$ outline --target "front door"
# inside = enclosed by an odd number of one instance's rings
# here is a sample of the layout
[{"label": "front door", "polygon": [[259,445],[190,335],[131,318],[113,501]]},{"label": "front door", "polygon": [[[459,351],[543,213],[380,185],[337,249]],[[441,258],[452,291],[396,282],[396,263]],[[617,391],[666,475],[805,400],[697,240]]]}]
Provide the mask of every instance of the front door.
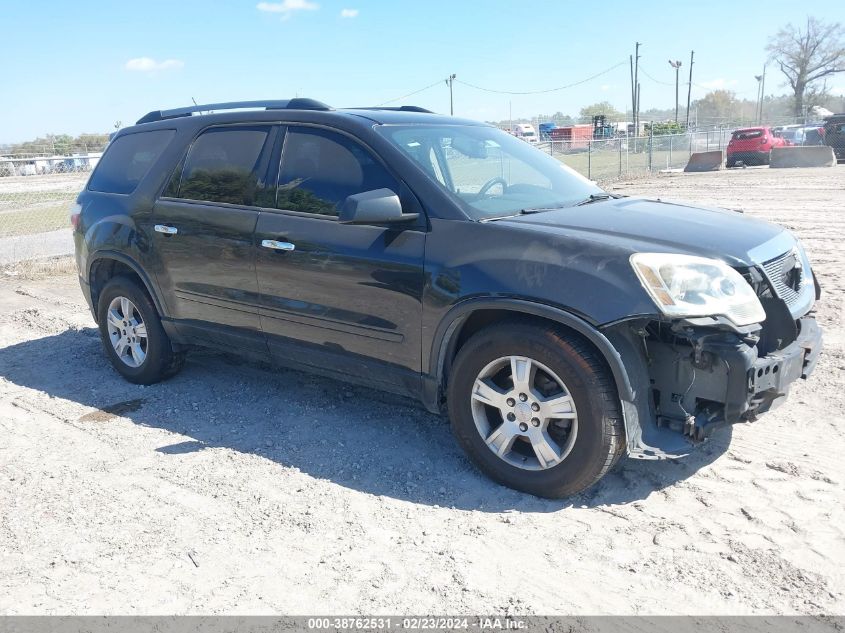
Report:
[{"label": "front door", "polygon": [[266,345],[260,328],[253,234],[259,214],[257,206],[264,189],[264,180],[271,151],[273,128],[269,126],[222,126],[209,128],[194,141],[181,168],[154,207],[155,249],[160,263],[157,276],[170,316],[177,320],[177,327],[187,340],[205,344],[236,345],[248,351],[266,352]]},{"label": "front door", "polygon": [[419,224],[382,226],[340,224],[337,219],[340,206],[349,195],[382,188],[392,189],[408,201],[412,195],[368,150],[344,134],[320,128],[291,126],[285,134],[274,209],[262,209],[256,228],[256,266],[260,299],[261,322],[273,356],[282,363],[292,363],[341,374],[399,392],[418,394],[421,364],[421,305],[426,219],[421,215]]}]

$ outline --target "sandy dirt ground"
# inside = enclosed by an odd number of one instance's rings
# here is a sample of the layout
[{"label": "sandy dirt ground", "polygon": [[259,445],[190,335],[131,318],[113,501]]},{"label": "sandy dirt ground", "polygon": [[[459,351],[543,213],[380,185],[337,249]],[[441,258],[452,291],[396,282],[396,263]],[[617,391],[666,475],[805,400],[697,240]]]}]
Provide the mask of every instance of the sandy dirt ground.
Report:
[{"label": "sandy dirt ground", "polygon": [[73,275],[34,279],[0,274],[0,614],[336,613],[656,614],[845,613],[845,418],[845,331],[842,324],[845,283],[845,168],[800,171],[756,169],[697,175],[674,174],[614,185],[620,191],[738,208],[789,227],[804,240],[825,292],[817,314],[826,331],[826,349],[810,382],[797,384],[787,404],[756,422],[722,431],[687,460],[656,463],[624,461],[591,491],[565,501],[541,500],[494,485],[471,467],[451,438],[447,422],[395,398],[312,376],[260,367],[212,353],[194,353],[182,373],[167,383],[145,388],[125,383],[109,368]]}]

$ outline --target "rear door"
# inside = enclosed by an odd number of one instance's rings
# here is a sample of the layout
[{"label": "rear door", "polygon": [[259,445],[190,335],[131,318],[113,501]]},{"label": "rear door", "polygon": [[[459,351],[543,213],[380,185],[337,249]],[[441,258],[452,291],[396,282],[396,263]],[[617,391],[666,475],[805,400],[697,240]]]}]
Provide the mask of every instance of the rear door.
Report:
[{"label": "rear door", "polygon": [[258,314],[258,288],[255,273],[255,253],[252,240],[262,196],[266,195],[265,180],[276,128],[266,125],[234,125],[208,128],[197,137],[154,208],[155,248],[160,264],[157,277],[169,311],[181,333],[192,342],[225,346],[238,345],[239,349],[267,354]]},{"label": "rear door", "polygon": [[[377,384],[389,390],[418,394],[421,364],[420,352],[421,306],[426,221],[412,193],[366,148],[344,133],[319,127],[288,126],[281,154],[277,195],[272,208],[262,209],[256,229],[256,265],[260,298],[261,321],[272,355],[281,363],[303,365]],[[400,195],[407,212],[421,212],[419,223],[407,225],[352,225],[338,223],[339,208],[349,195],[387,187]]]}]

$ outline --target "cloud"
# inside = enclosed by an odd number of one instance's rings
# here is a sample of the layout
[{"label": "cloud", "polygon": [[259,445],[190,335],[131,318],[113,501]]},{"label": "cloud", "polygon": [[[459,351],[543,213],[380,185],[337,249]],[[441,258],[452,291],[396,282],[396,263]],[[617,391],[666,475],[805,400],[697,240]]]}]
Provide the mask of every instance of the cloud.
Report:
[{"label": "cloud", "polygon": [[319,9],[319,5],[309,0],[282,0],[279,2],[260,2],[255,6],[258,10],[263,12],[280,14],[283,20],[288,20],[296,11],[313,11]]},{"label": "cloud", "polygon": [[359,13],[359,9],[352,9],[346,8],[341,10],[340,17],[345,18],[353,18],[357,17]]},{"label": "cloud", "polygon": [[155,59],[147,57],[131,58],[126,62],[124,68],[129,71],[148,72],[152,72],[168,70],[179,69],[184,66],[184,62],[176,59],[169,59],[158,62]]}]

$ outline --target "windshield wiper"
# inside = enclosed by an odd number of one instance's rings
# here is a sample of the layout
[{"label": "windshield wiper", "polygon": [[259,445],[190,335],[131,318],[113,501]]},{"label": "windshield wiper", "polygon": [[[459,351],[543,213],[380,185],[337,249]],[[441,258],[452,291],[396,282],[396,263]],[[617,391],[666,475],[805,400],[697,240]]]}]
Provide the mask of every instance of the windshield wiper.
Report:
[{"label": "windshield wiper", "polygon": [[604,200],[613,199],[620,197],[613,194],[604,192],[596,194],[591,194],[588,198],[572,206],[581,206]]},{"label": "windshield wiper", "polygon": [[544,212],[547,211],[558,210],[566,207],[564,205],[556,205],[558,206],[538,207],[534,207],[524,208],[519,211],[519,215],[524,215]]}]

